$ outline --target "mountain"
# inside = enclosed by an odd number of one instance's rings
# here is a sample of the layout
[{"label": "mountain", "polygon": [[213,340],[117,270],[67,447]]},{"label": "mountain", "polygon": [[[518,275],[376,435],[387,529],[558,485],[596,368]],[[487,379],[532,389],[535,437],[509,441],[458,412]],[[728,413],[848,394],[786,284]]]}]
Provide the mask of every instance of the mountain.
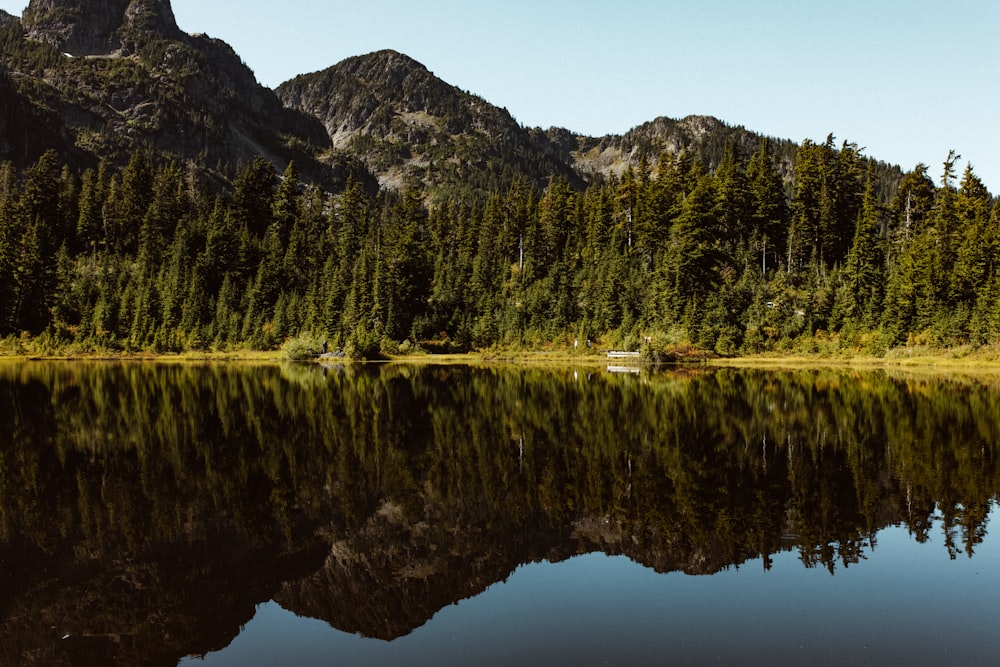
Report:
[{"label": "mountain", "polygon": [[[661,153],[687,151],[701,159],[710,170],[720,162],[726,141],[734,142],[747,156],[758,148],[762,136],[711,117],[692,116],[679,121],[661,117],[624,134],[597,138],[579,135],[562,128],[523,128],[508,112],[439,79],[423,65],[396,51],[386,50],[351,58],[322,71],[296,77],[275,89],[286,106],[321,120],[334,146],[363,160],[384,186],[400,189],[408,183],[433,188],[460,183],[486,187],[505,186],[518,175],[542,187],[553,176],[563,177],[576,187],[599,178],[621,174],[628,166],[636,167],[644,156],[652,165]],[[778,157],[790,168],[796,144],[789,141],[774,141]]]},{"label": "mountain", "polygon": [[522,128],[508,112],[441,80],[415,60],[389,49],[349,59],[320,72],[300,76],[279,86],[276,92],[285,105],[321,120],[334,147],[359,156],[377,176],[382,185],[398,189],[415,182],[430,187],[459,182],[490,188],[504,185],[519,176],[542,186],[551,176],[561,176],[578,186],[584,184],[580,176],[557,154],[544,135]]},{"label": "mountain", "polygon": [[[742,154],[749,155],[758,149],[763,136],[737,126],[731,126],[712,116],[692,115],[679,120],[661,117],[636,127],[623,135],[609,135],[598,138],[575,135],[564,129],[556,128],[548,130],[547,139],[559,148],[561,157],[577,171],[591,179],[598,175],[621,174],[628,166],[636,167],[644,156],[651,164],[663,153],[675,154],[685,151],[701,159],[708,170],[713,170],[721,161],[727,141],[733,143]],[[771,139],[771,147],[779,162],[790,169],[797,145],[792,141]]]},{"label": "mountain", "polygon": [[[259,84],[254,75],[228,44],[204,35],[187,35],[178,28],[168,0],[31,0],[20,21],[8,15],[0,21],[0,90],[4,93],[0,108],[0,158],[22,166],[31,163],[45,150],[53,147],[71,163],[88,166],[103,158],[122,164],[136,148],[149,148],[168,157],[198,162],[202,166],[227,172],[260,154],[280,168],[295,159],[304,178],[330,185],[343,181],[348,171],[364,172],[356,162],[333,152],[326,132],[316,119],[285,108],[271,90]],[[322,162],[316,157],[325,152]]]},{"label": "mountain", "polygon": [[139,40],[163,38],[181,40],[183,36],[176,23],[169,0],[91,0],[87,2],[66,2],[62,0],[34,0],[23,14],[24,26],[29,39],[48,43],[60,51],[76,57],[85,56],[106,56],[112,54],[122,55],[136,51]]},{"label": "mountain", "polygon": [[[21,19],[0,13],[0,158],[21,167],[31,164],[47,149],[54,148],[73,166],[91,166],[103,158],[121,166],[138,147],[228,175],[258,155],[270,160],[279,171],[294,159],[304,180],[334,187],[344,183],[348,174],[396,190],[414,186],[428,196],[469,191],[502,191],[521,178],[540,190],[555,176],[576,188],[617,175],[645,161],[652,171],[660,154],[686,152],[710,171],[718,166],[728,142],[746,157],[757,150],[763,136],[711,117],[657,118],[624,134],[590,138],[562,128],[524,128],[507,110],[448,83],[408,56],[389,50],[349,58],[322,71],[295,77],[273,91],[261,85],[230,45],[202,34],[188,35],[178,28],[169,0],[31,0]],[[773,139],[770,145],[788,182],[797,146],[791,141]]]}]

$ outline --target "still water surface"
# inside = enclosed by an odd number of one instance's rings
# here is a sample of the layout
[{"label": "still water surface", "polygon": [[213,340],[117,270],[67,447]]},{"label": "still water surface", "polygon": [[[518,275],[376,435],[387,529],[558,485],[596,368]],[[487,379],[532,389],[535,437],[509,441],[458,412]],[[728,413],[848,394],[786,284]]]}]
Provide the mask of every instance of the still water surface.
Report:
[{"label": "still water surface", "polygon": [[618,375],[593,366],[564,369],[384,366],[362,367],[33,363],[0,365],[0,665],[761,664],[1000,664],[1000,544],[990,532],[1000,485],[1000,382],[995,378],[921,377],[883,372],[712,370]]}]

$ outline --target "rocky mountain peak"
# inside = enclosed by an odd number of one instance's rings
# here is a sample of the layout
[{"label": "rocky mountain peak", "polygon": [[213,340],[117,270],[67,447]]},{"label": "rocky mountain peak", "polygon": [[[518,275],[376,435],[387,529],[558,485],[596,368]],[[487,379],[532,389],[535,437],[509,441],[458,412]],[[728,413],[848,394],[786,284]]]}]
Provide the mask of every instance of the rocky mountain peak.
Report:
[{"label": "rocky mountain peak", "polygon": [[181,32],[177,25],[171,5],[169,0],[132,0],[127,6],[125,14],[126,24],[136,30],[153,33],[168,37],[175,37]]},{"label": "rocky mountain peak", "polygon": [[391,50],[382,50],[376,52],[347,59],[340,64],[341,69],[367,82],[376,82],[384,86],[401,85],[406,77],[416,74],[422,76],[431,74],[424,65],[404,54]]},{"label": "rocky mountain peak", "polygon": [[60,50],[77,56],[109,54],[121,50],[126,39],[137,34],[174,38],[181,34],[176,22],[169,0],[31,0],[23,15],[23,23],[29,38],[48,42]]},{"label": "rocky mountain peak", "polygon": [[435,76],[427,67],[406,55],[389,49],[347,59],[323,71],[296,77],[278,87],[276,93],[287,107],[321,120],[335,148],[358,155],[385,187],[399,190],[419,182],[426,188],[453,183],[507,184],[513,174],[523,174],[542,187],[552,175],[563,176],[575,183],[581,183],[577,176],[506,111]]}]

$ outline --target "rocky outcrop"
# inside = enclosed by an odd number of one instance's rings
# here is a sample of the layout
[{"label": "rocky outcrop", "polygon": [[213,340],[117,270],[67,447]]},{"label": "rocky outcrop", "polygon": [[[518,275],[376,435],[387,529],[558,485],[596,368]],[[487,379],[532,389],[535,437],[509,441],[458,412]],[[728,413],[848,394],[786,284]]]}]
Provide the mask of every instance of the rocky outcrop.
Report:
[{"label": "rocky outcrop", "polygon": [[169,0],[32,0],[24,12],[23,23],[29,38],[50,43],[60,51],[76,56],[103,55],[119,52],[140,36],[153,36],[176,39],[181,36]]},{"label": "rocky outcrop", "polygon": [[273,91],[261,85],[240,57],[227,43],[201,35],[187,35],[178,28],[169,0],[31,0],[21,22],[24,31],[8,34],[6,54],[0,50],[0,67],[7,65],[9,95],[0,107],[0,160],[10,160],[22,167],[33,162],[45,149],[54,148],[71,164],[90,167],[103,159],[123,165],[135,149],[146,148],[173,159],[193,160],[210,168],[221,167],[226,177],[258,155],[270,160],[280,172],[294,159],[303,178],[335,190],[352,174],[368,183],[372,179],[355,159],[330,153],[331,142],[318,119],[284,107]]}]

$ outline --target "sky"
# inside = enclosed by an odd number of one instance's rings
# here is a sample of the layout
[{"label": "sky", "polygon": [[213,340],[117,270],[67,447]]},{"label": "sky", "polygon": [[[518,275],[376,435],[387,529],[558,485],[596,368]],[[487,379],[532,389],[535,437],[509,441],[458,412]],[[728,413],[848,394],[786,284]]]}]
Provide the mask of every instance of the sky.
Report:
[{"label": "sky", "polygon": [[[523,126],[559,126],[586,135],[620,134],[659,116],[709,115],[772,137],[823,142],[828,135],[857,144],[865,154],[910,169],[921,162],[937,182],[950,149],[961,155],[960,174],[968,162],[994,195],[1000,193],[1000,1],[984,0],[490,0],[172,0],[178,25],[188,33],[204,33],[230,43],[265,86],[273,87],[297,75],[324,69],[346,58],[388,48],[407,54],[449,83],[507,109]],[[20,16],[26,0],[0,0],[0,8]]]}]

